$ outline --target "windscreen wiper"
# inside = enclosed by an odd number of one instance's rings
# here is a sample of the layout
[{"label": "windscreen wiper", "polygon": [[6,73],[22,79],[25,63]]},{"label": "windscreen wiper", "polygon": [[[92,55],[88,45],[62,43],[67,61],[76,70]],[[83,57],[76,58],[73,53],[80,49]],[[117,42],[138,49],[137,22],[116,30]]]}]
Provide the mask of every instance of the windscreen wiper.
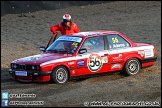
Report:
[{"label": "windscreen wiper", "polygon": [[46,50],[46,52],[49,52],[58,53],[58,50]]}]

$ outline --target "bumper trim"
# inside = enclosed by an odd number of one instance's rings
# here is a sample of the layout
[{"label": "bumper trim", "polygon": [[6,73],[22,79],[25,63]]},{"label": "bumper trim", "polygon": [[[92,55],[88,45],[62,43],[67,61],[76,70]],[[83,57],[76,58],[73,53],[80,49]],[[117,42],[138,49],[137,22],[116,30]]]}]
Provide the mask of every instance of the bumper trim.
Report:
[{"label": "bumper trim", "polygon": [[[47,76],[51,74],[51,71],[47,71],[49,72],[27,72],[27,76]],[[9,71],[9,75],[10,74],[17,76],[15,74],[15,70],[10,69]]]},{"label": "bumper trim", "polygon": [[155,62],[157,60],[157,56],[149,58],[147,58],[143,59],[142,62],[143,63],[151,62]]}]

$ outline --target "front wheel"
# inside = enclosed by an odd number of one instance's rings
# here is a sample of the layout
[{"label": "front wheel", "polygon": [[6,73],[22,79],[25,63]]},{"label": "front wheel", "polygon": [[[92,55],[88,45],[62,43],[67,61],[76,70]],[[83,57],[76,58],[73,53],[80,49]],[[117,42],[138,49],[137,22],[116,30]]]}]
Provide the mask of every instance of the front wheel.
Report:
[{"label": "front wheel", "polygon": [[52,71],[51,76],[51,82],[54,83],[63,83],[67,82],[68,78],[68,72],[66,68],[62,66],[59,66],[57,67]]},{"label": "front wheel", "polygon": [[133,58],[129,60],[128,60],[125,65],[123,70],[123,74],[127,76],[135,75],[135,74],[139,73],[140,69],[141,69],[141,65],[138,59],[134,58]]}]

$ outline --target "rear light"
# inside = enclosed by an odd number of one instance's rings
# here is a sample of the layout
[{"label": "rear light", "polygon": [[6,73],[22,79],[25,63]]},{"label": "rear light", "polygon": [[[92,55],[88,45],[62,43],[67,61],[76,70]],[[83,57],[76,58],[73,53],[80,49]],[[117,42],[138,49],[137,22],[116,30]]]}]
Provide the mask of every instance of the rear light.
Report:
[{"label": "rear light", "polygon": [[156,48],[154,46],[153,53],[154,51],[154,56],[156,56]]}]

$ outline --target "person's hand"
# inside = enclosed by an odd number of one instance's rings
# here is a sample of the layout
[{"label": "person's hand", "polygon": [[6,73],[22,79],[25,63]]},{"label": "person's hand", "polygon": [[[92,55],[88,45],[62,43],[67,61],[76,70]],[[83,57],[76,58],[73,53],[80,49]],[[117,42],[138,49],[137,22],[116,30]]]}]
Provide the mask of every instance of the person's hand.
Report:
[{"label": "person's hand", "polygon": [[53,34],[58,34],[58,32],[53,32]]},{"label": "person's hand", "polygon": [[52,38],[56,37],[58,33],[59,32],[53,32]]}]

